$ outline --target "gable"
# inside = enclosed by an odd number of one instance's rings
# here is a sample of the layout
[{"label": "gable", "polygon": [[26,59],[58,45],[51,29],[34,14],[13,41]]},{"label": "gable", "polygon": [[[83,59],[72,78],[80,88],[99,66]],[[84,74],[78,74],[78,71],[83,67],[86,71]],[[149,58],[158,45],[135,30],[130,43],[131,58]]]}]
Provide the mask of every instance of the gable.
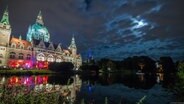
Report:
[{"label": "gable", "polygon": [[54,50],[54,47],[52,43],[50,43],[48,47],[49,50]]},{"label": "gable", "polygon": [[45,45],[43,41],[40,41],[39,45],[38,46],[38,47],[43,48],[45,48]]}]

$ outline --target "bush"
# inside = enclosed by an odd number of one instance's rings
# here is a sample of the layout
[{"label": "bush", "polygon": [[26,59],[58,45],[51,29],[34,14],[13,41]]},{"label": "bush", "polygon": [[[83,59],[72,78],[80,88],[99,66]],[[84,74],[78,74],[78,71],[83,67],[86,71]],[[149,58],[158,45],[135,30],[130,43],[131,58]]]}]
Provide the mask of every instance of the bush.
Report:
[{"label": "bush", "polygon": [[7,87],[4,86],[3,92],[3,96],[0,96],[0,104],[62,104],[63,102],[63,100],[59,100],[60,94],[57,92],[43,93],[45,92],[37,92],[31,91],[25,92],[26,87],[24,86],[9,87],[5,86]]},{"label": "bush", "polygon": [[178,67],[177,78],[176,84],[173,90],[173,91],[176,95],[176,100],[180,102],[184,102],[184,63],[179,63]]},{"label": "bush", "polygon": [[51,63],[49,64],[49,68],[51,71],[58,72],[71,72],[74,67],[74,65],[70,62],[65,62],[57,63],[53,62],[55,63]]}]

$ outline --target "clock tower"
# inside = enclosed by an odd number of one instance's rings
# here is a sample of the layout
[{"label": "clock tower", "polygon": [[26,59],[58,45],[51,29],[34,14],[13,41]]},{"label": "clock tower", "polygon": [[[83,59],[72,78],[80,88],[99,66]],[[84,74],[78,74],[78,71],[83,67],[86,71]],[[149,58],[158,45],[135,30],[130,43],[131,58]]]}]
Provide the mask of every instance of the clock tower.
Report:
[{"label": "clock tower", "polygon": [[0,23],[0,66],[5,66],[7,65],[7,61],[8,55],[7,57],[8,53],[8,48],[11,32],[11,26],[9,22],[9,17],[8,8],[5,9],[7,10],[5,10],[1,20]]}]

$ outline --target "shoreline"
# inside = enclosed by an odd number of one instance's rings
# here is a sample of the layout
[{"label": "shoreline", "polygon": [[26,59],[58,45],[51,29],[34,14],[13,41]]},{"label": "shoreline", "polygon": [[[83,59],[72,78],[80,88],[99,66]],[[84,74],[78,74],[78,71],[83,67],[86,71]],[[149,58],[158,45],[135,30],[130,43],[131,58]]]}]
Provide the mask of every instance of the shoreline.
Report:
[{"label": "shoreline", "polygon": [[13,70],[0,70],[0,75],[37,75],[50,74],[57,74],[57,73],[50,70],[44,70],[46,69],[40,70],[36,69],[32,70],[17,70],[11,69]]}]

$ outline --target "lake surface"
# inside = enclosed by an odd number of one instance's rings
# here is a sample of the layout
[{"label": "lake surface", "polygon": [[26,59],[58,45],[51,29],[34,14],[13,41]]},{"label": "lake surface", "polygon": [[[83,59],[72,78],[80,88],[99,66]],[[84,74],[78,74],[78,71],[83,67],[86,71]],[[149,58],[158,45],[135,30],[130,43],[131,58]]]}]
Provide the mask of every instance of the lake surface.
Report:
[{"label": "lake surface", "polygon": [[[82,99],[87,104],[105,104],[105,102],[108,102],[108,104],[134,104],[140,100],[141,98],[145,97],[145,101],[144,99],[145,104],[166,104],[173,101],[173,97],[172,93],[171,93],[167,90],[174,85],[174,77],[173,75],[169,75],[167,76],[162,74],[152,75],[134,74],[126,75],[122,73],[118,73],[102,74],[101,73],[98,75],[72,75],[74,76],[68,75],[43,75],[21,76],[0,76],[0,88],[3,88],[4,85],[11,87],[17,86],[22,85],[20,86],[25,86],[30,90],[34,90],[35,92],[39,92],[43,91],[48,92],[55,90],[53,91],[58,91],[62,93],[65,98],[76,104],[81,104]],[[64,95],[66,90],[70,89],[70,93]]]}]

